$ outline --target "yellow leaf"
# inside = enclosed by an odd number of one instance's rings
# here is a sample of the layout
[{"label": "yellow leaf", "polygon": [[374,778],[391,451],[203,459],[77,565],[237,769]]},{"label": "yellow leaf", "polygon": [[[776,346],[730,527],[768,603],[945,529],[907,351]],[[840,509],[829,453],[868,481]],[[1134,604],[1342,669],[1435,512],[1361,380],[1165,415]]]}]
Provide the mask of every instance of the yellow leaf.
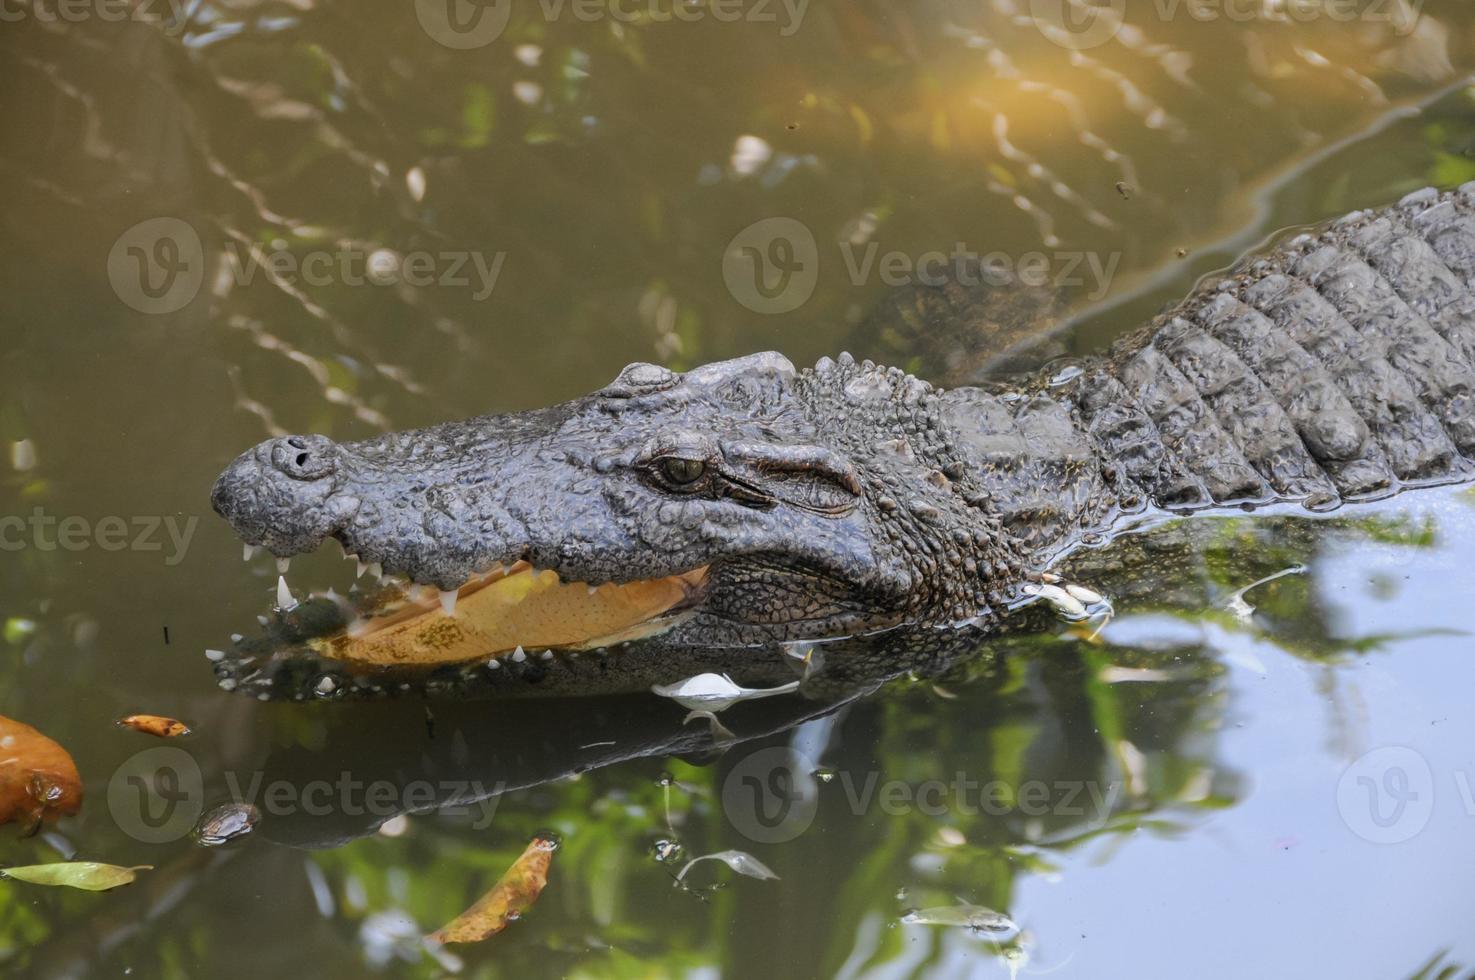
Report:
[{"label": "yellow leaf", "polygon": [[116,724],[136,731],[164,738],[174,738],[189,734],[191,730],[181,721],[168,717],[144,714],[137,714],[120,719]]},{"label": "yellow leaf", "polygon": [[92,891],[104,891],[134,882],[138,870],[151,870],[153,866],[137,866],[129,868],[91,862],[67,862],[7,868],[0,872],[6,877],[34,884],[53,886],[63,886]]},{"label": "yellow leaf", "polygon": [[431,940],[441,943],[461,943],[478,942],[501,931],[534,904],[545,886],[553,852],[557,849],[557,842],[540,837],[532,840],[522,854],[489,892],[453,921],[429,936]]}]

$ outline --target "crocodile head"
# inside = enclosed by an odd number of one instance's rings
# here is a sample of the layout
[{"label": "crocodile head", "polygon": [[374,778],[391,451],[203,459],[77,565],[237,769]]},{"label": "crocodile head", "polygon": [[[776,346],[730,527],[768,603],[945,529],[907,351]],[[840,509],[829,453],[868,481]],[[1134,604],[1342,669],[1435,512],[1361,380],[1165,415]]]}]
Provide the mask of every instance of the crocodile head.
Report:
[{"label": "crocodile head", "polygon": [[[934,388],[903,373],[842,357],[799,372],[779,354],[764,353],[677,373],[655,365],[634,363],[598,392],[546,409],[477,418],[340,445],[320,435],[272,439],[239,456],[214,485],[213,504],[244,541],[285,557],[314,549],[330,536],[361,561],[423,586],[414,616],[444,615],[431,588],[462,602],[493,585],[499,590],[482,645],[507,648],[524,642],[573,648],[611,639],[597,633],[668,630],[685,643],[736,645],[845,635],[906,622],[953,622],[986,612],[991,593],[1018,565],[1008,539],[969,469],[959,464]],[[548,589],[564,594],[539,616],[517,606],[548,601]],[[617,623],[586,607],[618,605]],[[550,641],[545,629],[550,615],[564,625]]]}]

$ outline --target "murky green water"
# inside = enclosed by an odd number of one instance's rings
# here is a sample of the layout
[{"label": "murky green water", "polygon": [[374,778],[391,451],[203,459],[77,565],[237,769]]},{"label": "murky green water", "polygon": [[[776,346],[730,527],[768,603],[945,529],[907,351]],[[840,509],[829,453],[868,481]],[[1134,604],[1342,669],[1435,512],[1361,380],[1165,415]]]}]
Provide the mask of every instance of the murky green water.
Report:
[{"label": "murky green water", "polygon": [[[990,359],[964,332],[876,330],[866,316],[899,296],[927,252],[997,253],[1019,268],[1036,252],[1065,302],[1043,352],[1094,349],[1276,230],[1475,176],[1472,12],[1454,1],[1274,19],[1257,7],[1134,4],[1115,34],[1060,16],[1060,4],[935,2],[691,5],[532,4],[449,9],[437,3],[300,3],[143,4],[124,22],[107,5],[0,7],[0,157],[6,188],[0,268],[0,516],[0,648],[0,714],[37,725],[72,751],[87,785],[85,809],[30,839],[0,834],[0,863],[82,858],[155,867],[129,889],[97,896],[0,883],[0,971],[19,976],[473,975],[478,976],[1456,976],[1475,964],[1475,748],[1468,702],[1471,496],[1436,490],[1321,520],[1208,519],[1163,528],[1073,561],[1068,574],[1113,596],[1118,615],[1094,640],[1042,615],[938,675],[812,700],[768,699],[723,717],[745,741],[719,756],[675,705],[643,697],[528,704],[267,705],[217,690],[202,652],[253,626],[276,581],[265,562],[247,564],[205,497],[223,463],[271,432],[310,430],[345,439],[455,416],[543,404],[597,387],[632,359],[683,365],[774,347],[800,361],[849,347],[942,377],[976,374]],[[538,831],[561,836],[547,890],[527,918],[481,945],[434,952],[419,941],[482,894]],[[802,275],[754,290],[732,244],[772,245],[757,221],[796,221],[816,244]],[[208,852],[181,836],[201,806],[252,794],[265,816],[247,841]],[[967,905],[1008,913],[1018,931],[902,921],[907,912]],[[184,717],[196,734],[168,745],[112,725],[135,710]],[[692,856],[744,850],[780,877],[763,881],[706,860],[672,881]],[[293,563],[294,583],[347,585],[341,561],[325,554]],[[380,826],[393,812],[462,803]]]}]

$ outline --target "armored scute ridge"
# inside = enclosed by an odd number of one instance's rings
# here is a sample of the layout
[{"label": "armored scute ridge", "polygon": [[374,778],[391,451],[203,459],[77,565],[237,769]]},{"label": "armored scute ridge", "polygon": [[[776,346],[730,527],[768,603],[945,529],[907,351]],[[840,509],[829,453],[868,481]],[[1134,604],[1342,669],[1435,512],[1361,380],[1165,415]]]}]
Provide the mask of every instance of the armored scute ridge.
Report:
[{"label": "armored scute ridge", "polygon": [[[342,445],[318,435],[271,440],[240,456],[217,481],[212,502],[245,541],[285,558],[336,537],[348,554],[407,581],[360,604],[312,649],[374,688],[396,671],[533,663],[501,677],[542,682],[579,652],[654,637],[652,649],[735,650],[724,657],[757,657],[755,649],[911,625],[951,625],[995,616],[1070,547],[1117,534],[1134,514],[1298,502],[1315,511],[1471,476],[1475,444],[1475,185],[1450,193],[1423,190],[1382,211],[1353,213],[1317,233],[1300,235],[1211,284],[1076,370],[1022,377],[1013,383],[942,391],[901,371],[842,356],[802,371],[772,352],[677,372],[634,363],[601,391],[548,409],[461,421]],[[572,688],[644,673],[569,667]]]}]

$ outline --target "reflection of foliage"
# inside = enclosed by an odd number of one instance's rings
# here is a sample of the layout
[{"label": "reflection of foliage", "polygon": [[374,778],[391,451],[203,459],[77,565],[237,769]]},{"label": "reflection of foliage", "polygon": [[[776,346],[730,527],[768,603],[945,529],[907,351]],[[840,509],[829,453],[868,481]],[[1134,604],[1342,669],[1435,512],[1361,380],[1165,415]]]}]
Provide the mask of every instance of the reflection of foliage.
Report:
[{"label": "reflection of foliage", "polygon": [[1475,976],[1475,972],[1463,967],[1456,961],[1450,961],[1447,949],[1436,953],[1415,972],[1409,976],[1409,980],[1468,980]]}]

